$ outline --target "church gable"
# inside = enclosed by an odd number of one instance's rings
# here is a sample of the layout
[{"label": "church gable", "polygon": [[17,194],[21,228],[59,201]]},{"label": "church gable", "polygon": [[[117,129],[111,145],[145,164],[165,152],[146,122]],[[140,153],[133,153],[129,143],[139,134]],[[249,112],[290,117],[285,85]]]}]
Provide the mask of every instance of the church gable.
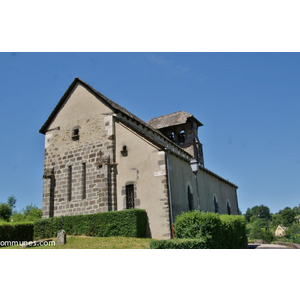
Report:
[{"label": "church gable", "polygon": [[52,130],[53,128],[71,126],[71,124],[75,124],[80,122],[81,120],[90,118],[91,119],[99,118],[101,115],[103,116],[112,114],[113,112],[106,103],[97,97],[90,91],[82,83],[74,81],[68,90],[62,98],[46,122],[40,130],[40,132],[45,134],[48,130]]}]

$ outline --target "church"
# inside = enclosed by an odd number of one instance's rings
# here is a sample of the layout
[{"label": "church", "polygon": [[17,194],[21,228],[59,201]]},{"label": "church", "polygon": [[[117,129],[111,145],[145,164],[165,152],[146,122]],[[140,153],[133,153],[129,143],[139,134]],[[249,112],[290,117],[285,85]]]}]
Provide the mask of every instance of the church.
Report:
[{"label": "church", "polygon": [[75,78],[40,130],[45,137],[43,188],[43,218],[62,216],[87,214],[136,208],[146,209],[148,217],[148,228],[147,236],[156,239],[168,239],[172,237],[172,225],[177,215],[192,210],[216,212],[220,214],[238,214],[237,186],[205,168],[202,145],[198,138],[198,128],[204,125],[191,114],[181,111],[158,117],[145,122],[124,108],[97,91],[79,78]]}]

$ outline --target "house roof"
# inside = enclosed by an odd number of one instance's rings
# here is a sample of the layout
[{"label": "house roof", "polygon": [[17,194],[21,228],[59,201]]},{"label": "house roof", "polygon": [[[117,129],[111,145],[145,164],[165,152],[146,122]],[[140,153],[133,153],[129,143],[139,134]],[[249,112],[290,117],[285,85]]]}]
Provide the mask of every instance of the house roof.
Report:
[{"label": "house roof", "polygon": [[278,225],[277,229],[276,230],[280,228],[284,230],[284,231],[288,228],[282,225]]},{"label": "house roof", "polygon": [[158,129],[179,125],[184,124],[189,120],[187,119],[192,119],[196,122],[198,126],[202,126],[204,125],[200,122],[192,115],[183,111],[180,111],[166,115],[154,118],[148,121],[147,123],[156,129]]}]

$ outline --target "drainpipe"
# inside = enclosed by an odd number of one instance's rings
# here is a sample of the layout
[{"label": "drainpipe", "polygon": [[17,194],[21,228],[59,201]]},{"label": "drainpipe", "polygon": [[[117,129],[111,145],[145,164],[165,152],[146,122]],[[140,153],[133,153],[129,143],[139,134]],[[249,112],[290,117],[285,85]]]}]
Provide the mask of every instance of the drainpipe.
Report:
[{"label": "drainpipe", "polygon": [[167,171],[168,187],[169,200],[170,214],[171,223],[170,226],[172,238],[174,238],[173,223],[174,223],[172,207],[172,195],[171,190],[170,177],[169,162],[169,158],[168,153],[169,155],[169,149],[165,148],[166,167]]}]

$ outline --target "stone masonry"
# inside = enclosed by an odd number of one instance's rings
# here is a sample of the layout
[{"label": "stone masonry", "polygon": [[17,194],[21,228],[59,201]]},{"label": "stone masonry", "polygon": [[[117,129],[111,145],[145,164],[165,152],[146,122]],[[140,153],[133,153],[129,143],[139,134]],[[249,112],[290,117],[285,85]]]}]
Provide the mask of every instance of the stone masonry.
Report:
[{"label": "stone masonry", "polygon": [[[115,204],[113,200],[114,192],[114,177],[113,166],[109,163],[113,157],[113,147],[114,137],[108,129],[112,121],[112,117],[102,116],[96,120],[87,120],[75,122],[78,129],[78,139],[72,138],[74,124],[70,124],[64,128],[55,128],[46,134],[44,174],[43,215],[44,218],[55,216],[67,215],[90,214],[98,212],[113,210]],[[93,137],[95,141],[91,141]]]}]

